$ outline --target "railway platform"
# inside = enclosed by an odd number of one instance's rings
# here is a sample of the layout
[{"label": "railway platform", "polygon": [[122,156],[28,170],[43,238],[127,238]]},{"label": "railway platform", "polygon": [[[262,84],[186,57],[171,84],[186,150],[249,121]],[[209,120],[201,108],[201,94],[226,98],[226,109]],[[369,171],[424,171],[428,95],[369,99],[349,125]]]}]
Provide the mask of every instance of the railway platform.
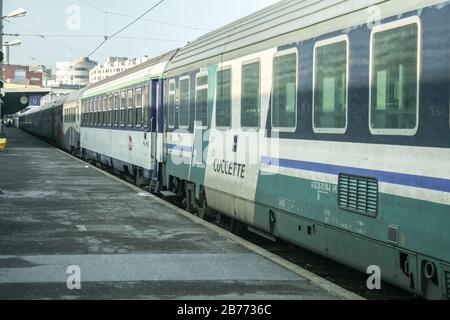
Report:
[{"label": "railway platform", "polygon": [[18,129],[6,128],[8,148],[0,153],[0,299],[179,299],[186,300],[201,299],[242,300],[291,299],[301,300],[358,299],[353,294],[305,271],[294,268],[280,258],[273,257],[230,234],[186,213],[179,209],[57,149]]}]

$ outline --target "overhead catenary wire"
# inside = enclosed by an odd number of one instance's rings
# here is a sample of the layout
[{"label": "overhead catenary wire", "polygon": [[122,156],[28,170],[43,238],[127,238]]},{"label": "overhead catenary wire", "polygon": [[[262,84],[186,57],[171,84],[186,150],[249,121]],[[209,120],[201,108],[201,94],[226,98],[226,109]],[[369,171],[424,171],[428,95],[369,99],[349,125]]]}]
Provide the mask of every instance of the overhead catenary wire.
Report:
[{"label": "overhead catenary wire", "polygon": [[[159,24],[168,25],[176,27],[188,29],[196,31],[201,30],[207,31],[211,31],[211,29],[201,27],[184,25],[171,22],[168,22],[146,18],[141,20]],[[103,13],[116,16],[128,18],[136,18],[133,16],[124,14],[103,9],[99,7],[85,1],[81,0],[76,0],[80,3],[90,7]]]},{"label": "overhead catenary wire", "polygon": [[[55,38],[42,34],[40,34],[28,28],[22,26],[15,22],[5,19],[6,22],[15,26],[20,29],[21,29],[30,33],[30,36],[34,36],[39,37],[48,41],[50,41],[62,47],[63,47],[71,52],[75,51],[85,53],[90,52],[89,50],[85,50],[78,48],[74,48],[64,43],[54,39]],[[14,33],[16,34],[3,34],[7,36],[9,35],[18,36],[22,36],[22,34]],[[110,55],[105,54],[98,53],[96,54],[107,57]]]},{"label": "overhead catenary wire", "polygon": [[[140,20],[149,13],[155,9],[162,4],[165,0],[160,0],[154,5],[138,17],[136,18],[128,24],[117,31],[110,36],[105,35],[104,38],[100,44],[84,58],[88,59],[100,49],[107,41],[112,39],[122,32],[124,31],[133,25]],[[71,68],[75,68],[83,62],[83,60],[80,60],[76,65]],[[68,76],[69,71],[64,75],[64,76]]]},{"label": "overhead catenary wire", "polygon": [[[104,38],[104,35],[84,34],[77,35],[65,34],[42,34],[10,33],[4,33],[3,36],[26,37],[30,37],[53,38]],[[115,39],[138,40],[158,41],[165,42],[173,42],[186,43],[189,41],[187,40],[175,39],[153,38],[140,37],[128,36],[116,36]]]}]

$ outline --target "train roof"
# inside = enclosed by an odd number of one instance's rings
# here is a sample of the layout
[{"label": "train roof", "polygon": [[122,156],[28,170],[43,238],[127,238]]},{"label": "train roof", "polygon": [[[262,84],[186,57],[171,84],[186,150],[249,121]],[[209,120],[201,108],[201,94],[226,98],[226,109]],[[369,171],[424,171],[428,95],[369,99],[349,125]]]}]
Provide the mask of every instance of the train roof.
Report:
[{"label": "train roof", "polygon": [[[444,0],[411,0],[405,1],[387,0],[283,0],[203,36],[181,49],[172,60],[167,69],[168,76],[174,72],[180,73],[209,64],[232,59],[275,47],[284,44],[293,43],[322,34],[364,23],[367,23],[367,8],[376,5],[383,6],[382,15],[393,15],[435,4],[445,2]],[[339,20],[323,25],[328,21],[335,18]]]},{"label": "train roof", "polygon": [[84,98],[100,94],[123,87],[125,85],[131,85],[135,82],[142,82],[146,80],[163,77],[167,63],[172,59],[178,50],[176,49],[149,60],[143,63],[121,72],[89,86],[83,94],[82,97]]}]

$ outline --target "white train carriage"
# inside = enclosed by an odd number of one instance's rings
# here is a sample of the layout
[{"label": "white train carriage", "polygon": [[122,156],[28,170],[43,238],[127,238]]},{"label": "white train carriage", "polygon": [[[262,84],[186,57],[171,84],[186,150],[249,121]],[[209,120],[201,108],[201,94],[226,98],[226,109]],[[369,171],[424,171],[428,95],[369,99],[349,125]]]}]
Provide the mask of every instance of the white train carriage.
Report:
[{"label": "white train carriage", "polygon": [[157,147],[158,136],[162,140],[163,132],[162,85],[165,67],[176,52],[172,51],[98,83],[88,88],[82,95],[81,140],[81,149],[82,157],[88,160],[92,160],[111,167],[120,172],[136,177],[136,181],[141,181],[141,178],[150,179],[157,171],[158,165],[162,160],[162,148]]}]

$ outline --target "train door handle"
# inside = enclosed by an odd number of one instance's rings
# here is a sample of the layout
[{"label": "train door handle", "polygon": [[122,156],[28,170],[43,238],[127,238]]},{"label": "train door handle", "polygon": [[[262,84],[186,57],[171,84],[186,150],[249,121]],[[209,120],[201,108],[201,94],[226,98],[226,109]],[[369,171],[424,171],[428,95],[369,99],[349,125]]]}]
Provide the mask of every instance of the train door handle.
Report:
[{"label": "train door handle", "polygon": [[234,136],[233,149],[233,153],[236,153],[237,152],[238,144],[238,136]]}]

